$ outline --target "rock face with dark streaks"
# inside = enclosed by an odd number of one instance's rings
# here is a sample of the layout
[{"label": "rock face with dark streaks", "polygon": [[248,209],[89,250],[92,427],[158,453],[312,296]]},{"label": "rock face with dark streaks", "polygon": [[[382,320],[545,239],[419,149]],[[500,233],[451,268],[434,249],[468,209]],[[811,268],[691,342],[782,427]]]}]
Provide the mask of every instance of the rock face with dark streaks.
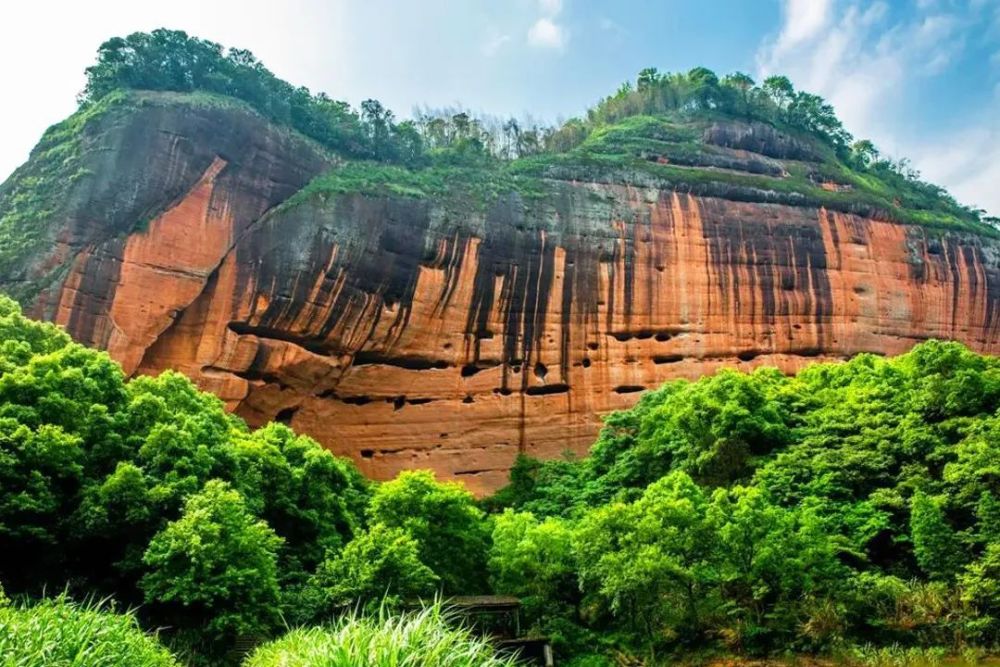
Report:
[{"label": "rock face with dark streaks", "polygon": [[[719,368],[773,365],[790,372],[814,361],[844,358],[862,351],[895,354],[931,337],[960,340],[979,352],[995,352],[1000,342],[1000,243],[968,232],[933,230],[809,204],[694,194],[653,182],[539,177],[537,191],[500,194],[479,206],[457,207],[445,197],[336,191],[291,197],[335,161],[312,145],[241,110],[185,110],[152,103],[120,131],[137,133],[125,155],[139,171],[136,197],[159,209],[143,227],[124,233],[95,215],[67,214],[52,248],[34,257],[18,280],[44,275],[53,263],[67,266],[31,298],[33,314],[55,320],[80,341],[105,348],[132,374],[180,369],[254,425],[278,419],[357,461],[369,476],[385,479],[406,468],[429,468],[483,493],[501,486],[518,452],[543,457],[587,451],[606,412],[631,406],[641,391],[677,377],[694,378]],[[714,125],[704,136],[730,164],[779,165],[781,160],[810,158],[809,147],[772,130]],[[99,211],[100,193],[80,197],[82,211]],[[113,162],[106,167],[114,178],[125,166]]]}]

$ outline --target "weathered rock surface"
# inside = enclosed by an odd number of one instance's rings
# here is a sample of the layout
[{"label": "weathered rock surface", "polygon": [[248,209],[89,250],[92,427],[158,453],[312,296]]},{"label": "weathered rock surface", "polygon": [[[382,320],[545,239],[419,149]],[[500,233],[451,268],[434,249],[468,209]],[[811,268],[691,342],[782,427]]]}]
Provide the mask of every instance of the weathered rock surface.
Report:
[{"label": "weathered rock surface", "polygon": [[[722,367],[748,368],[768,364],[791,372],[812,361],[843,358],[864,351],[894,355],[929,337],[957,339],[982,352],[996,352],[1000,341],[1000,245],[973,235],[940,232],[821,209],[701,197],[648,187],[549,180],[545,198],[501,197],[485,209],[456,213],[431,199],[345,194],[274,208],[329,163],[302,143],[258,129],[235,134],[186,126],[156,124],[154,145],[142,148],[147,172],[168,177],[179,191],[144,230],[125,235],[74,234],[54,252],[70,269],[36,298],[33,312],[61,323],[80,341],[108,349],[129,373],[185,372],[251,423],[281,420],[356,461],[369,476],[385,479],[406,468],[430,468],[481,493],[501,486],[517,453],[553,458],[568,450],[582,455],[592,443],[604,413],[632,405],[641,391],[676,377],[693,378]],[[750,152],[752,141],[727,129],[712,129],[712,141]]]}]

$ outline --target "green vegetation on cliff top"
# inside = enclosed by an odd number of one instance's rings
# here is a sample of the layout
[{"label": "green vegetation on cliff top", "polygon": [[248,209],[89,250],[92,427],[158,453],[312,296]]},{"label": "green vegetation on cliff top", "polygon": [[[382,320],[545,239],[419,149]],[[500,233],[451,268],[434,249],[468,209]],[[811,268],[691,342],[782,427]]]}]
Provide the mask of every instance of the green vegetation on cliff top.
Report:
[{"label": "green vegetation on cliff top", "polygon": [[73,184],[88,174],[84,157],[84,133],[87,127],[110,109],[121,104],[128,97],[123,91],[110,94],[95,104],[86,106],[63,121],[49,128],[32,152],[31,158],[0,186],[0,275],[9,275],[12,269],[32,251],[47,240],[46,236],[66,202]]},{"label": "green vegetation on cliff top", "polygon": [[[822,98],[795,89],[785,77],[770,77],[759,85],[740,73],[721,78],[701,67],[684,74],[662,74],[650,68],[590,109],[584,118],[571,119],[558,128],[522,127],[514,120],[476,119],[466,114],[429,114],[402,123],[376,101],[367,99],[359,109],[279,80],[247,51],[231,49],[175,31],[158,30],[110,40],[99,47],[97,64],[89,68],[80,111],[48,131],[28,162],[0,188],[0,275],[8,275],[48,240],[74,183],[91,172],[82,137],[111,108],[127,109],[137,98],[124,91],[175,91],[172,97],[145,97],[145,104],[233,105],[253,111],[310,139],[349,160],[349,165],[322,175],[285,204],[290,207],[316,197],[347,193],[384,194],[440,200],[446,208],[482,210],[498,197],[514,191],[530,199],[547,193],[546,180],[587,180],[647,186],[752,201],[817,206],[911,224],[997,236],[996,220],[957,202],[943,189],[923,181],[905,160],[897,162],[880,155],[870,141],[854,141]],[[748,148],[737,139],[709,142],[706,135],[714,124],[771,135],[756,149],[766,153],[768,140],[796,148],[782,157],[739,154],[730,148]]]}]

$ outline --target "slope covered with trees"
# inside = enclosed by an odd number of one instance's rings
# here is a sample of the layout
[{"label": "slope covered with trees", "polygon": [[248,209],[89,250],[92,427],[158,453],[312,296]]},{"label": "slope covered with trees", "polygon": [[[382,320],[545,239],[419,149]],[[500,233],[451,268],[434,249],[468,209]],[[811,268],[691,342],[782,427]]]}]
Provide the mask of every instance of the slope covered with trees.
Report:
[{"label": "slope covered with trees", "polygon": [[447,593],[474,590],[485,577],[487,527],[470,494],[456,486],[436,484],[428,474],[413,473],[374,491],[353,466],[278,423],[251,432],[242,421],[226,413],[220,401],[174,372],[126,381],[119,366],[104,353],[82,348],[54,326],[24,319],[14,301],[0,297],[0,579],[10,595],[35,595],[65,588],[75,595],[109,595],[126,605],[142,605],[138,615],[151,627],[169,627],[168,637],[176,647],[197,646],[209,656],[222,654],[237,636],[267,636],[285,623],[310,621],[361,600],[434,594],[441,583]]},{"label": "slope covered with trees", "polygon": [[[494,558],[508,590],[537,599],[540,618],[614,630],[650,655],[663,646],[696,646],[710,640],[740,651],[823,650],[845,640],[959,647],[968,643],[995,646],[998,640],[996,573],[1000,449],[997,444],[1000,367],[994,358],[978,356],[955,343],[927,342],[895,360],[862,354],[846,364],[816,364],[791,379],[767,368],[748,375],[726,370],[697,382],[677,381],[644,395],[635,409],[611,415],[588,459],[541,463],[523,459],[512,475],[512,484],[491,501],[510,508],[496,520]],[[533,575],[516,581],[525,551],[543,550]],[[550,618],[556,602],[571,602],[558,619]],[[580,584],[574,598],[565,596],[571,583]]]}]

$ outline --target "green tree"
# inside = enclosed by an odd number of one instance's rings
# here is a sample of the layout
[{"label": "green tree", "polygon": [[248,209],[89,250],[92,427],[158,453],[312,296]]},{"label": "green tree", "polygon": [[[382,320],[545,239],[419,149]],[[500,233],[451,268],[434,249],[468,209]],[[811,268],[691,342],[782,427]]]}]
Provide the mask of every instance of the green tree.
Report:
[{"label": "green tree", "polygon": [[864,168],[868,167],[873,163],[880,159],[880,154],[872,141],[867,139],[862,139],[854,142],[851,146],[851,151],[852,157],[856,164]]},{"label": "green tree", "polygon": [[422,563],[419,556],[419,545],[409,534],[399,528],[389,528],[381,524],[376,524],[348,544],[342,552],[325,560],[318,568],[309,586],[309,594],[315,607],[314,615],[321,618],[330,616],[338,609],[342,610],[358,603],[371,608],[387,603],[393,606],[404,600],[432,595],[439,580],[432,570]]},{"label": "green tree", "polygon": [[489,534],[483,513],[476,507],[473,496],[460,484],[436,482],[432,473],[425,471],[402,472],[395,480],[380,485],[375,491],[369,510],[369,519],[372,524],[383,523],[386,527],[402,529],[415,539],[420,547],[420,559],[440,578],[444,592],[448,594],[464,594],[484,591],[486,583],[486,558]]},{"label": "green tree", "polygon": [[970,620],[968,629],[985,645],[994,645],[1000,637],[1000,541],[989,544],[982,557],[968,566],[962,574],[960,580],[963,599],[972,605],[976,612],[976,617]]},{"label": "green tree", "polygon": [[642,69],[638,74],[636,88],[639,91],[645,91],[657,85],[660,80],[660,75],[656,67]]},{"label": "green tree", "polygon": [[734,105],[736,112],[749,115],[751,103],[751,92],[755,85],[755,81],[747,74],[740,72],[735,72],[724,76],[721,82],[723,87],[735,91],[738,104]]},{"label": "green tree", "polygon": [[152,539],[143,559],[149,569],[140,582],[148,603],[163,611],[176,627],[199,630],[217,640],[226,640],[236,635],[262,632],[271,628],[277,620],[278,584],[276,552],[282,541],[264,522],[253,518],[240,494],[221,481],[211,480],[202,490],[185,501],[182,517],[170,523]]},{"label": "green tree", "polygon": [[[837,559],[837,552],[825,526],[811,513],[784,508],[772,503],[762,488],[738,486],[728,490],[719,489],[713,495],[710,513],[717,530],[720,555],[719,580],[728,633],[734,649],[759,653],[782,648],[801,638],[801,618],[810,614],[809,600],[831,600],[839,593],[836,589],[847,573]],[[822,635],[813,638],[820,642],[832,641],[838,628],[826,628]]]},{"label": "green tree", "polygon": [[682,637],[691,641],[702,635],[704,616],[719,605],[715,590],[719,552],[716,533],[708,515],[708,500],[699,486],[684,472],[674,472],[649,486],[640,499],[630,504],[615,503],[595,510],[582,519],[574,542],[579,561],[581,587],[584,592],[604,604],[613,615],[625,621],[625,626],[642,638],[652,656],[666,639]]},{"label": "green tree", "polygon": [[788,410],[782,399],[782,391],[788,380],[773,369],[764,369],[750,375],[733,371],[724,371],[695,383],[680,381],[667,384],[636,411],[610,417],[593,451],[593,467],[609,479],[605,483],[618,489],[623,486],[643,487],[672,470],[679,469],[700,480],[712,484],[723,484],[747,478],[752,471],[756,460],[788,443],[791,437]]},{"label": "green tree", "polygon": [[988,491],[984,491],[981,496],[976,508],[976,515],[978,527],[976,537],[983,543],[987,545],[996,542],[1000,542],[1000,498]]},{"label": "green tree", "polygon": [[231,447],[235,470],[233,484],[244,496],[251,511],[265,520],[284,541],[280,554],[280,568],[283,581],[301,583],[329,553],[341,550],[361,528],[370,494],[368,485],[353,464],[334,456],[309,437],[297,435],[285,425],[273,423],[243,437],[234,438]]},{"label": "green tree", "polygon": [[958,537],[946,518],[940,502],[918,489],[911,500],[911,516],[910,523],[914,554],[921,569],[931,578],[950,581],[956,576],[963,562],[961,547]]},{"label": "green tree", "polygon": [[489,562],[492,583],[495,591],[520,597],[528,618],[533,621],[570,612],[575,613],[579,598],[573,543],[573,526],[564,520],[552,517],[540,521],[530,513],[507,510],[494,520]]},{"label": "green tree", "polygon": [[0,571],[20,588],[42,586],[60,569],[66,540],[66,518],[74,507],[81,482],[84,456],[79,438],[67,434],[57,426],[43,425],[33,429],[10,418],[0,418],[0,555]]},{"label": "green tree", "polygon": [[717,105],[719,101],[719,80],[716,74],[712,71],[704,67],[696,67],[688,72],[687,79],[691,87],[691,98],[702,108],[711,108]]},{"label": "green tree", "polygon": [[790,80],[785,76],[774,75],[766,77],[761,88],[767,94],[778,109],[786,112],[794,100],[795,90]]}]

